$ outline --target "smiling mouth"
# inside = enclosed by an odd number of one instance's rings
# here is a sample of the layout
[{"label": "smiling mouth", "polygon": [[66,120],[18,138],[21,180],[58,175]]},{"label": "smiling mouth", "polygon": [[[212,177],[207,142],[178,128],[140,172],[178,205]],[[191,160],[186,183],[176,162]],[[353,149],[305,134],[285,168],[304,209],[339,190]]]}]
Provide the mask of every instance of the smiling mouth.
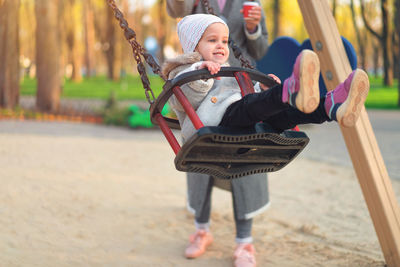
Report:
[{"label": "smiling mouth", "polygon": [[222,52],[217,52],[215,53],[214,54],[214,55],[219,56],[224,56],[224,53]]}]

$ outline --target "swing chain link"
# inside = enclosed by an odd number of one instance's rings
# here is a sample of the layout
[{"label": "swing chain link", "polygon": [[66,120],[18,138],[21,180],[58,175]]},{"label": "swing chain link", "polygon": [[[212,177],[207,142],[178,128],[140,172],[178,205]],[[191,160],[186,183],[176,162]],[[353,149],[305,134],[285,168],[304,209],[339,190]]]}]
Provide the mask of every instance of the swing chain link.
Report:
[{"label": "swing chain link", "polygon": [[124,31],[124,35],[130,44],[131,45],[135,61],[137,62],[137,69],[141,78],[141,81],[145,90],[146,97],[149,104],[153,104],[156,98],[153,91],[150,86],[150,82],[147,75],[145,66],[144,65],[141,56],[143,57],[145,62],[151,67],[153,72],[161,77],[165,81],[167,80],[162,73],[161,68],[150,54],[137,42],[136,38],[136,34],[134,30],[130,28],[122,13],[118,8],[114,0],[107,0],[108,4],[112,9],[114,13],[115,18],[119,21],[119,25]]},{"label": "swing chain link", "polygon": [[[231,37],[229,37],[228,42],[229,45],[232,49],[234,55],[240,62],[242,67],[245,68],[254,69],[254,68],[248,59],[244,57],[240,49],[234,42]],[[210,5],[208,0],[202,0],[207,13],[211,14],[216,16],[213,9]]]},{"label": "swing chain link", "polygon": [[[141,56],[143,57],[145,62],[151,67],[153,72],[161,77],[165,81],[167,80],[162,73],[161,68],[150,54],[137,42],[136,38],[136,34],[134,30],[129,27],[128,23],[124,17],[122,13],[117,6],[114,0],[107,0],[109,6],[110,6],[114,13],[115,18],[119,21],[119,25],[124,31],[124,35],[130,44],[131,45],[134,58],[137,63],[137,69],[141,78],[141,81],[145,90],[146,97],[149,104],[153,104],[156,98],[153,91],[150,86],[150,82],[147,75],[145,66],[144,65]],[[240,60],[241,66],[245,68],[254,69],[249,60],[244,57],[240,49],[234,42],[230,37],[228,42],[233,52],[235,57]],[[208,0],[202,0],[206,9],[209,14],[215,15],[213,8],[209,4]]]}]

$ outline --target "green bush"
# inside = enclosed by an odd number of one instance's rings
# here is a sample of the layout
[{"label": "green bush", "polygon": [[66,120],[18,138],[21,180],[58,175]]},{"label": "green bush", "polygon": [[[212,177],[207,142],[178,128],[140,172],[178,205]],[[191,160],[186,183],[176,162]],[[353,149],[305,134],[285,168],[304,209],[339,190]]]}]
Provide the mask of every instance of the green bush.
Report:
[{"label": "green bush", "polygon": [[123,108],[113,107],[115,108],[111,108],[105,109],[105,110],[103,114],[103,122],[108,125],[125,126],[129,126],[129,120],[130,112],[128,108]]}]

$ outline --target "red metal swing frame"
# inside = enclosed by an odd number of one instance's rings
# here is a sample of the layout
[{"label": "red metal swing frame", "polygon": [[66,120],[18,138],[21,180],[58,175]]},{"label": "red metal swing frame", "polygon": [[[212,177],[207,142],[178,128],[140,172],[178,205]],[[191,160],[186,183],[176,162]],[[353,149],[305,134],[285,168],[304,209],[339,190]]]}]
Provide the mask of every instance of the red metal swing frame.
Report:
[{"label": "red metal swing frame", "polygon": [[[176,156],[175,165],[178,170],[205,173],[227,179],[240,177],[256,173],[276,171],[284,167],[300,153],[307,144],[309,140],[307,136],[301,132],[287,131],[280,133],[263,123],[258,123],[252,128],[244,130],[235,128],[228,128],[213,126],[205,126],[184,94],[180,86],[188,82],[200,79],[208,79],[218,77],[235,77],[243,96],[254,92],[253,80],[261,82],[271,87],[277,83],[270,77],[255,70],[229,67],[223,67],[218,74],[212,75],[205,69],[190,72],[186,73],[166,82],[161,93],[150,107],[151,120],[154,124],[158,124]],[[195,135],[181,147],[181,146],[170,128],[180,129],[179,122],[175,119],[161,116],[161,111],[168,100],[172,95],[176,97],[197,131]]]},{"label": "red metal swing frame", "polygon": [[[196,130],[197,130],[205,126],[204,125],[198,116],[196,112],[183,92],[180,86],[175,86],[172,90],[175,96],[184,109],[186,114],[187,114]],[[179,154],[178,153],[181,147],[168,124],[160,112],[151,113],[151,116],[159,126],[166,138],[169,143],[175,154]],[[233,72],[241,91],[242,97],[250,93],[254,93],[254,89],[252,81],[248,73],[241,71]]]}]

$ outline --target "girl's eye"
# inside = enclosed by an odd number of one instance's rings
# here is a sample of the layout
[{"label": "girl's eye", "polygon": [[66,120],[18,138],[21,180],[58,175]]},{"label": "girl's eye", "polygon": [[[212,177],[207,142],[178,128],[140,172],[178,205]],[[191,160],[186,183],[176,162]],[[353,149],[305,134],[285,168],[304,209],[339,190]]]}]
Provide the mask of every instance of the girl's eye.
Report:
[{"label": "girl's eye", "polygon": [[216,39],[209,39],[209,42],[216,42]]},{"label": "girl's eye", "polygon": [[228,41],[226,40],[223,41],[224,44],[228,44]]}]

